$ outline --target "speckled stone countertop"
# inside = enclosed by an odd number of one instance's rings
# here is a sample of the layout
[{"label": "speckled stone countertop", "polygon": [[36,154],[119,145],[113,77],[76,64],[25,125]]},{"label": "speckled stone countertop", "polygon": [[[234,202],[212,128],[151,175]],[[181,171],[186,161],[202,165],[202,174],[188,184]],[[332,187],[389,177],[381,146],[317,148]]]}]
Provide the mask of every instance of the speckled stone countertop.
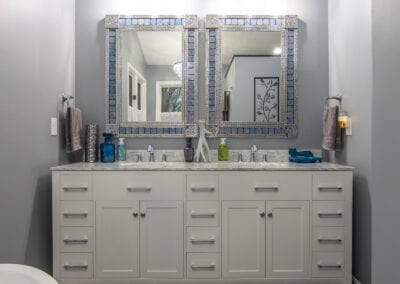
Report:
[{"label": "speckled stone countertop", "polygon": [[354,167],[329,163],[302,163],[304,164],[287,162],[256,162],[252,163],[248,162],[220,162],[200,163],[168,162],[117,162],[113,163],[77,163],[58,166],[50,168],[53,171],[352,171]]}]

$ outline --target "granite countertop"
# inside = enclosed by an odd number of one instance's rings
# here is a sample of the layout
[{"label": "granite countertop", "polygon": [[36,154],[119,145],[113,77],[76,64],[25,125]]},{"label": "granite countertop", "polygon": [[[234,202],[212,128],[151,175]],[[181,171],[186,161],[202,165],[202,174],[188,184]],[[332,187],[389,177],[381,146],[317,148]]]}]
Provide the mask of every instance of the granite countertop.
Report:
[{"label": "granite countertop", "polygon": [[117,162],[113,163],[76,163],[58,166],[50,168],[53,171],[151,171],[232,171],[352,171],[354,167],[330,163],[302,163],[280,162],[257,162],[253,163],[247,162],[221,162],[199,163],[171,162],[138,162]]}]

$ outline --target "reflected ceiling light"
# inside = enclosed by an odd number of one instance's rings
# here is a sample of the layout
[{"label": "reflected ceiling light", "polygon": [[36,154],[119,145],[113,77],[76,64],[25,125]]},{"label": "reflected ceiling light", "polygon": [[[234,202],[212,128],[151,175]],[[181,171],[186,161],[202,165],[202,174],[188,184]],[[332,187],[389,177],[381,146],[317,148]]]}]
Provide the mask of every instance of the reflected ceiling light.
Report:
[{"label": "reflected ceiling light", "polygon": [[280,55],[282,51],[280,47],[276,47],[275,49],[274,47],[273,54],[276,55]]},{"label": "reflected ceiling light", "polygon": [[181,80],[182,78],[182,63],[183,62],[179,61],[175,63],[174,62],[173,69],[174,71]]}]

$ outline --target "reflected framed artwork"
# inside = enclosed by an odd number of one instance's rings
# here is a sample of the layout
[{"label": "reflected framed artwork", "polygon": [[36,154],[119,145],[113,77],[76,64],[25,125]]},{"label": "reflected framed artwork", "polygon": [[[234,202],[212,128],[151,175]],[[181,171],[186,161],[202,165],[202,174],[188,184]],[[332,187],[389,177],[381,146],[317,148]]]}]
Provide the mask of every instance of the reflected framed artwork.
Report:
[{"label": "reflected framed artwork", "polygon": [[279,123],[279,77],[254,77],[254,121],[258,122]]}]

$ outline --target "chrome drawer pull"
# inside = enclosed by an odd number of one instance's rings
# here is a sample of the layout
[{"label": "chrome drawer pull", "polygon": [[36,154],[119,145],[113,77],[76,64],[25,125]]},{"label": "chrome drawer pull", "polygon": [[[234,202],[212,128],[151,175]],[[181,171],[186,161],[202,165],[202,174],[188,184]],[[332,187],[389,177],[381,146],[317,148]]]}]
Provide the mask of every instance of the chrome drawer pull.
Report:
[{"label": "chrome drawer pull", "polygon": [[332,269],[337,270],[342,269],[342,265],[340,263],[334,264],[326,264],[318,263],[317,265],[319,269]]},{"label": "chrome drawer pull", "polygon": [[85,192],[89,189],[88,188],[87,186],[80,186],[76,187],[64,186],[63,189],[65,192]]},{"label": "chrome drawer pull", "polygon": [[88,214],[87,212],[77,213],[72,213],[64,212],[63,215],[65,218],[85,218],[89,215]]},{"label": "chrome drawer pull", "polygon": [[341,218],[343,215],[344,214],[340,212],[334,213],[323,213],[319,212],[318,215],[318,217],[323,218]]},{"label": "chrome drawer pull", "polygon": [[197,213],[194,211],[191,212],[191,217],[194,218],[214,218],[215,216],[215,212],[205,213]]},{"label": "chrome drawer pull", "polygon": [[149,192],[151,191],[151,187],[150,185],[146,187],[127,187],[127,191],[130,192]]},{"label": "chrome drawer pull", "polygon": [[272,186],[268,187],[264,186],[255,186],[254,189],[255,191],[260,192],[276,192],[280,189],[279,188],[278,186]]},{"label": "chrome drawer pull", "polygon": [[318,242],[321,243],[341,243],[342,241],[343,240],[339,237],[335,238],[324,238],[320,236],[319,238],[318,236]]},{"label": "chrome drawer pull", "polygon": [[322,186],[318,186],[318,190],[322,192],[340,192],[344,189],[342,187],[336,186],[338,187],[332,186],[334,187]]},{"label": "chrome drawer pull", "polygon": [[86,244],[88,243],[88,239],[87,238],[81,239],[70,239],[66,238],[62,241],[66,244]]},{"label": "chrome drawer pull", "polygon": [[205,265],[198,265],[192,264],[191,267],[194,270],[214,270],[215,268],[215,264]]},{"label": "chrome drawer pull", "polygon": [[76,265],[65,264],[64,266],[63,266],[65,270],[87,270],[88,268],[88,264]]},{"label": "chrome drawer pull", "polygon": [[199,239],[191,238],[191,243],[196,244],[214,244],[215,242],[215,238],[213,237],[209,239]]},{"label": "chrome drawer pull", "polygon": [[214,192],[215,190],[215,186],[213,185],[209,186],[208,188],[208,186],[202,187],[192,186],[191,189],[192,192]]}]

